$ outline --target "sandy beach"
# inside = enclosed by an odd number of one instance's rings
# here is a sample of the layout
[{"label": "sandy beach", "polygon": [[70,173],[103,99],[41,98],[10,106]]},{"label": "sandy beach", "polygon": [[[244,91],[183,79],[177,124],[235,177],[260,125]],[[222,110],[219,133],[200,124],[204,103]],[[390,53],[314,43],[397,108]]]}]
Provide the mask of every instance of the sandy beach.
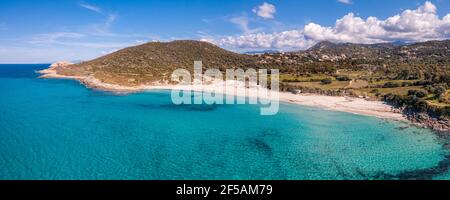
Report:
[{"label": "sandy beach", "polygon": [[[279,98],[280,101],[306,106],[310,106],[317,107],[328,110],[346,112],[356,114],[376,117],[386,119],[390,119],[402,121],[408,121],[403,114],[396,112],[391,106],[387,105],[380,101],[371,101],[364,99],[351,97],[329,96],[310,94],[296,94],[285,92],[277,92],[276,95],[272,95],[272,97],[263,97],[266,98]],[[211,91],[219,92],[224,91],[223,84],[193,85],[185,86],[156,83],[149,85],[134,86],[132,87],[105,83],[91,76],[86,77],[74,76],[66,76],[57,74],[55,67],[49,67],[51,68],[39,71],[42,75],[40,78],[74,79],[79,81],[90,88],[121,93],[126,93],[139,92],[151,90],[174,90]],[[247,96],[251,96],[251,94],[257,94],[250,91],[258,88],[252,87],[249,88],[239,87],[239,83],[232,83],[237,85],[235,92],[233,95],[242,94],[243,91],[238,91],[245,89],[247,92]]]}]

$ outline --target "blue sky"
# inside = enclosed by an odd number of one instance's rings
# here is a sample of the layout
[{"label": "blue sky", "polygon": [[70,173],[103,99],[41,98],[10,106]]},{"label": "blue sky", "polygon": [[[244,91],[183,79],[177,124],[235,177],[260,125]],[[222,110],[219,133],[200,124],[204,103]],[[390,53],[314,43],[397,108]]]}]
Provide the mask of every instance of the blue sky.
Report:
[{"label": "blue sky", "polygon": [[61,60],[88,60],[125,47],[151,41],[168,41],[180,39],[192,39],[209,41],[227,49],[240,52],[244,51],[268,49],[291,50],[304,49],[321,40],[328,40],[336,42],[351,42],[366,43],[387,42],[400,40],[409,41],[419,41],[450,38],[450,0],[421,1],[417,0],[284,0],[275,1],[243,0],[186,1],[114,0],[0,0],[0,63],[46,63]]}]

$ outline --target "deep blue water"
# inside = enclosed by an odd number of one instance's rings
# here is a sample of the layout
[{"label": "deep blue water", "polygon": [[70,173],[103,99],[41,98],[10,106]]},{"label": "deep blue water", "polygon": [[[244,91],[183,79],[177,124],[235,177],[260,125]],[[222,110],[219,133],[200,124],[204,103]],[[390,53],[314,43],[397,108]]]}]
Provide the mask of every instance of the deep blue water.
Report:
[{"label": "deep blue water", "polygon": [[119,95],[88,89],[73,80],[38,79],[35,70],[45,68],[49,65],[0,65],[0,179],[232,179],[370,179],[425,178],[449,179],[450,175],[447,171],[449,152],[443,147],[444,141],[428,130],[410,127],[403,123],[339,112],[324,111],[320,109],[282,103],[279,114],[272,116],[260,116],[258,105],[218,105],[176,106],[171,103],[169,91],[156,91],[126,95]]}]

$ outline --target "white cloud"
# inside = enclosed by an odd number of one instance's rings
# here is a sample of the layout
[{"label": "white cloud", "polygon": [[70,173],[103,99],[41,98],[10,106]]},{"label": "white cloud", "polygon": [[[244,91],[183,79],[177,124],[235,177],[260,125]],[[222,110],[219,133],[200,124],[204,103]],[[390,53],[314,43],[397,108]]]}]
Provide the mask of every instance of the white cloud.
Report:
[{"label": "white cloud", "polygon": [[93,11],[102,15],[106,18],[104,22],[102,23],[89,24],[89,25],[85,27],[85,31],[87,32],[91,32],[88,34],[97,35],[101,35],[105,36],[112,35],[112,34],[109,30],[115,20],[117,19],[118,15],[106,12],[104,12],[102,8],[90,4],[84,3],[80,3],[79,6],[80,6],[91,11]]},{"label": "white cloud", "polygon": [[234,37],[230,36],[222,38],[216,41],[210,39],[205,41],[212,42],[224,47],[246,49],[267,49],[271,48],[282,49],[302,49],[307,48],[314,44],[314,42],[305,38],[303,32],[296,30],[290,31],[284,31],[284,32],[268,34],[264,33],[251,34]]},{"label": "white cloud", "polygon": [[314,40],[328,40],[336,42],[350,42],[367,43],[388,42],[400,40],[405,41],[423,41],[435,39],[444,39],[450,37],[446,28],[450,22],[446,17],[440,19],[436,13],[437,7],[428,1],[425,4],[414,10],[405,10],[400,14],[381,20],[375,17],[369,17],[365,19],[358,17],[351,13],[336,21],[335,27],[326,27],[313,23],[306,25],[304,29],[305,35]]},{"label": "white cloud", "polygon": [[249,23],[247,18],[240,16],[242,17],[235,17],[230,19],[230,22],[237,25],[238,26],[246,33],[247,33],[249,29],[248,25]]},{"label": "white cloud", "polygon": [[324,27],[320,25],[314,23],[310,23],[304,27],[304,32],[307,37],[311,39],[316,41],[320,41],[327,40],[335,42],[342,42],[365,43],[373,43],[384,42],[386,31],[380,26],[381,22],[375,17],[370,17],[365,20],[359,17],[357,17],[352,13],[350,13],[345,16],[337,21],[334,27]]},{"label": "white cloud", "polygon": [[122,46],[115,44],[108,44],[104,45],[103,43],[98,44],[90,42],[80,42],[80,40],[89,40],[98,37],[108,38],[131,37],[135,35],[127,35],[115,33],[110,31],[110,28],[117,17],[117,15],[109,14],[103,23],[96,23],[90,24],[80,28],[75,29],[69,32],[56,32],[41,34],[34,36],[28,40],[28,43],[42,45],[49,45],[54,44],[78,46],[82,46],[94,48],[104,48],[112,46],[113,47]]},{"label": "white cloud", "polygon": [[54,32],[56,33],[41,34],[35,37],[29,41],[29,43],[36,44],[45,44],[58,43],[56,42],[60,39],[68,39],[81,38],[85,36],[84,34],[73,32]]},{"label": "white cloud", "polygon": [[257,29],[251,29],[249,26],[249,19],[244,15],[240,15],[242,16],[232,17],[229,21],[232,23],[236,25],[242,30],[244,34],[251,34],[259,31],[261,29],[255,28]]},{"label": "white cloud", "polygon": [[78,5],[86,9],[99,13],[103,13],[102,9],[99,7],[92,5],[84,3],[81,3]]},{"label": "white cloud", "polygon": [[345,4],[352,4],[353,3],[352,0],[338,0],[338,2]]},{"label": "white cloud", "polygon": [[93,49],[115,48],[124,48],[128,46],[135,45],[135,43],[131,42],[122,42],[124,43],[118,42],[72,42],[60,41],[62,42],[57,42],[57,44],[66,46],[77,47],[81,47]]},{"label": "white cloud", "polygon": [[273,19],[276,12],[276,7],[274,5],[264,2],[263,4],[257,7],[252,10],[256,15],[264,19]]},{"label": "white cloud", "polygon": [[274,48],[283,50],[293,48],[304,49],[309,47],[319,41],[326,40],[339,43],[343,42],[360,43],[376,43],[400,41],[408,41],[413,42],[446,39],[450,38],[450,13],[440,19],[437,14],[437,9],[435,5],[428,1],[414,10],[406,10],[401,13],[383,20],[374,17],[362,18],[350,13],[337,20],[334,26],[324,26],[314,23],[309,23],[302,29],[271,33],[258,33],[246,34],[239,36],[231,36],[215,38],[208,38],[209,41],[225,47],[234,48],[246,48],[263,49]]},{"label": "white cloud", "polygon": [[119,16],[115,14],[108,14],[106,17],[106,18],[103,23],[95,23],[87,25],[84,29],[86,29],[84,31],[91,35],[102,36],[112,36],[116,34],[114,32],[113,34],[110,30],[111,27],[117,18]]},{"label": "white cloud", "polygon": [[96,41],[89,35],[73,32],[54,32],[56,33],[41,34],[36,36],[27,42],[27,43],[38,45],[50,46],[59,45],[77,47],[83,47],[96,49],[111,48],[122,48],[136,43],[131,42],[122,42],[100,41]]}]

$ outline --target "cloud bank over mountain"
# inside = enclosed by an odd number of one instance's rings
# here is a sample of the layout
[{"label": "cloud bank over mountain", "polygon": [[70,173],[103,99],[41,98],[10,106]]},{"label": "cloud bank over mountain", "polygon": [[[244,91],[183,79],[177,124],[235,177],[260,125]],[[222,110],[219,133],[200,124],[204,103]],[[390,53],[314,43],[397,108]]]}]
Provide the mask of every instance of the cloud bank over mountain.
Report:
[{"label": "cloud bank over mountain", "polygon": [[270,33],[255,33],[239,35],[204,39],[223,47],[235,49],[279,49],[283,50],[300,49],[304,49],[309,47],[320,41],[326,40],[339,43],[347,42],[368,44],[399,41],[410,42],[415,42],[446,39],[450,38],[450,13],[441,18],[437,15],[437,7],[432,3],[428,1],[414,10],[407,9],[398,14],[383,20],[376,17],[369,17],[365,19],[359,17],[353,13],[349,13],[340,19],[339,18],[333,26],[325,26],[314,23],[309,23],[301,29]]}]

